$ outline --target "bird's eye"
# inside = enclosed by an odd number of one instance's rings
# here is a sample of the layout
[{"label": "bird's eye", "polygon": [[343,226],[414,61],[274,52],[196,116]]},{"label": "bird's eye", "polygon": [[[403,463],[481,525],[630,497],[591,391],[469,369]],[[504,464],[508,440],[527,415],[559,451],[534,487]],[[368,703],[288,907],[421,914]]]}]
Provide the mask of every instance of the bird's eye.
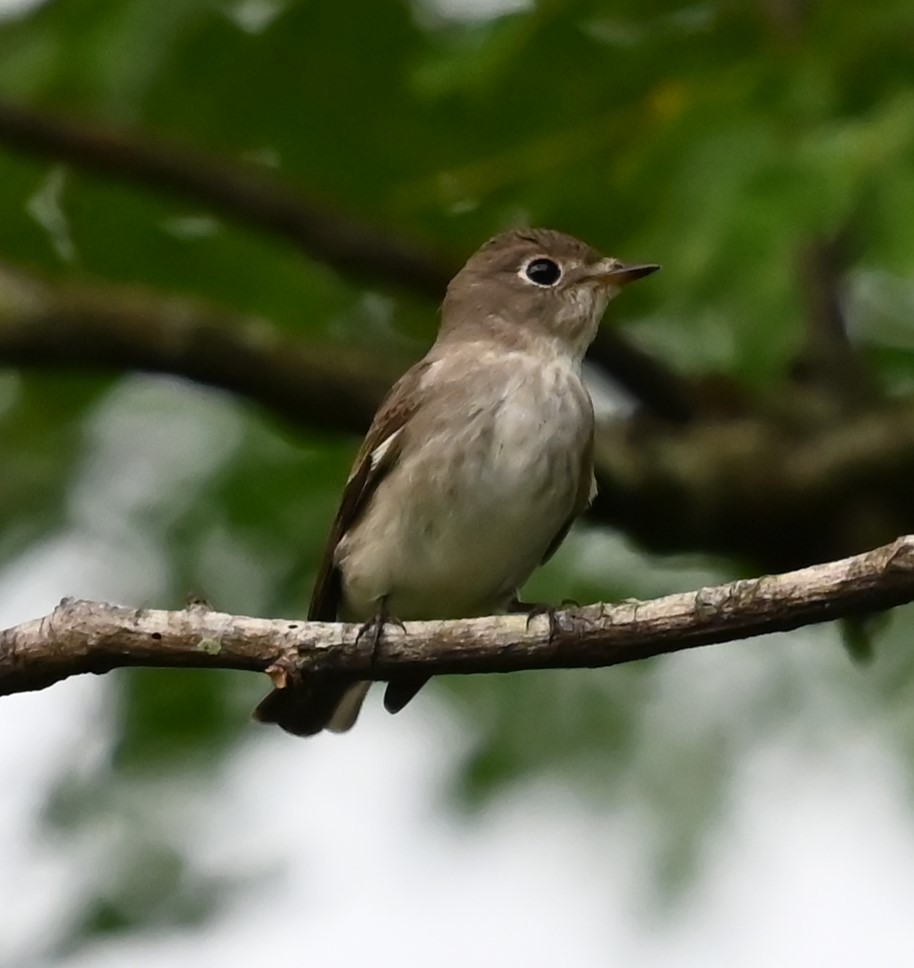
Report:
[{"label": "bird's eye", "polygon": [[524,272],[527,279],[537,285],[545,287],[550,287],[555,285],[561,277],[561,268],[554,260],[547,258],[536,258],[527,265]]}]

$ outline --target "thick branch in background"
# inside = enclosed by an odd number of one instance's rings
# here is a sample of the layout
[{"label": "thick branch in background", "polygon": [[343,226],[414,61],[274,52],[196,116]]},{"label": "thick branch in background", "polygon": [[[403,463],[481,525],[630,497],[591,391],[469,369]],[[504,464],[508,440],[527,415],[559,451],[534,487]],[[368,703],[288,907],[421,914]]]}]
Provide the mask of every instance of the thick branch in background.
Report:
[{"label": "thick branch in background", "polygon": [[[182,197],[206,206],[218,214],[294,243],[313,259],[324,262],[344,274],[386,285],[396,285],[438,303],[443,297],[447,283],[460,266],[429,253],[417,245],[353,217],[335,211],[284,182],[264,167],[235,160],[217,159],[201,151],[124,130],[57,117],[32,109],[0,101],[0,143],[16,151],[62,160],[79,168]],[[630,343],[618,332],[605,331],[592,349],[589,359],[603,368],[657,419],[683,422],[692,412],[690,385],[671,369]]]},{"label": "thick branch in background", "polygon": [[702,421],[676,432],[660,430],[649,434],[635,434],[623,424],[598,427],[595,458],[599,490],[591,512],[596,518],[619,527],[646,548],[664,552],[704,550],[746,561],[763,570],[781,570],[862,550],[914,529],[914,400],[888,402],[820,428],[795,428],[761,416],[727,421]]},{"label": "thick branch in background", "polygon": [[247,618],[213,612],[199,605],[175,612],[123,608],[99,603],[65,600],[52,615],[0,632],[0,695],[41,689],[72,675],[130,666],[224,668],[267,672],[279,687],[310,671],[354,674],[363,679],[387,680],[402,674],[490,673],[552,668],[606,667],[649,657],[893,607],[914,600],[914,535],[865,554],[789,573],[736,582],[645,602],[631,601],[615,605],[597,604],[556,613],[557,627],[551,636],[546,615],[530,620],[517,615],[457,621],[388,625],[377,651],[356,625]]},{"label": "thick branch in background", "polygon": [[54,287],[34,276],[0,265],[0,365],[158,372],[176,374],[237,394],[269,409],[296,427],[363,434],[383,394],[398,375],[398,365],[337,348],[309,347],[288,338],[279,327],[262,318],[235,318],[183,299],[170,299],[142,290],[108,287]]}]

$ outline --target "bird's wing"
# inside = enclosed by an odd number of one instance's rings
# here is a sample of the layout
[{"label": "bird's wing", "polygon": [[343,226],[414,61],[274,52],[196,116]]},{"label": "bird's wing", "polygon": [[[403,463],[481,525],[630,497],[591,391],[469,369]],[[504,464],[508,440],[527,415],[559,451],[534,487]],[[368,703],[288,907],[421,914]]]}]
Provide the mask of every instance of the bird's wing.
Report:
[{"label": "bird's wing", "polygon": [[593,462],[594,442],[593,431],[591,431],[586,445],[582,453],[577,491],[573,510],[549,544],[541,563],[548,561],[555,553],[566,537],[575,519],[590,505],[597,493],[597,487],[593,472]]},{"label": "bird's wing", "polygon": [[414,366],[401,377],[388,394],[378,411],[356,457],[325,547],[310,603],[308,617],[311,621],[336,621],[340,604],[341,590],[340,574],[334,562],[336,548],[340,540],[353,526],[364,511],[378,484],[395,465],[402,447],[404,429],[418,406],[420,398],[419,384],[430,363],[423,361]]}]

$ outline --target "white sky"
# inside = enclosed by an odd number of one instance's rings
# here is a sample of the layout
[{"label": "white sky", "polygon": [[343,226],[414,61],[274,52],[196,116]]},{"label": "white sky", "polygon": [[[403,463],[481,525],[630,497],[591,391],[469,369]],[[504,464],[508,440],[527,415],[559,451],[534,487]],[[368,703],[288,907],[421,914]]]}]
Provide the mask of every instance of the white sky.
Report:
[{"label": "white sky", "polygon": [[0,0],[0,16],[11,16],[20,14],[33,7],[37,6],[46,0]]}]

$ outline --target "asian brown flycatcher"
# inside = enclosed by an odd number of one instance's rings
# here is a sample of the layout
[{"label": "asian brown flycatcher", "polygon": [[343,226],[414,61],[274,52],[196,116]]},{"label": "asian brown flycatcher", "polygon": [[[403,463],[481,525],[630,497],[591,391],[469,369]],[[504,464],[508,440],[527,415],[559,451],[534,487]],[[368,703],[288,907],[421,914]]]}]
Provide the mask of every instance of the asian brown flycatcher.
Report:
[{"label": "asian brown flycatcher", "polygon": [[[582,362],[608,303],[623,286],[660,268],[655,265],[626,265],[567,235],[546,229],[508,231],[485,242],[451,281],[443,303],[438,337],[431,350],[396,383],[377,413],[356,458],[333,525],[313,593],[308,618],[317,621],[421,620],[472,617],[504,611],[517,602],[517,590],[539,564],[549,559],[596,493],[592,467],[594,410],[581,376]],[[340,674],[314,673],[300,682],[272,692],[257,707],[254,717],[301,736],[351,728],[370,684]],[[408,676],[388,683],[384,706],[395,713],[410,700],[427,679]]]}]

